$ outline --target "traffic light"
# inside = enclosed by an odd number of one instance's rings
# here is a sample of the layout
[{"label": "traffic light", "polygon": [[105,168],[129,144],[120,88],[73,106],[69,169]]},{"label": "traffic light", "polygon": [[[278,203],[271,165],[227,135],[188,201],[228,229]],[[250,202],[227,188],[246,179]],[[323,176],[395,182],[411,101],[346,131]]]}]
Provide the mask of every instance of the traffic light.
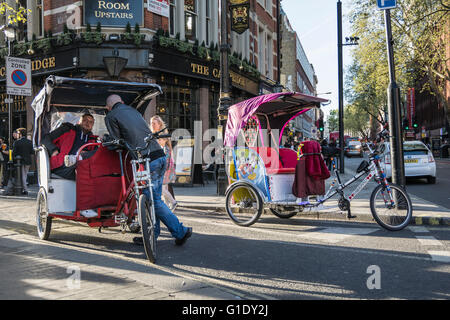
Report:
[{"label": "traffic light", "polygon": [[318,121],[318,130],[321,132],[325,131],[324,130],[324,123],[323,118],[320,118]]},{"label": "traffic light", "polygon": [[404,118],[403,121],[403,129],[405,130],[409,130],[409,120],[406,118]]},{"label": "traffic light", "polygon": [[414,129],[418,129],[419,126],[417,121],[416,117],[414,117],[412,123],[412,125]]}]

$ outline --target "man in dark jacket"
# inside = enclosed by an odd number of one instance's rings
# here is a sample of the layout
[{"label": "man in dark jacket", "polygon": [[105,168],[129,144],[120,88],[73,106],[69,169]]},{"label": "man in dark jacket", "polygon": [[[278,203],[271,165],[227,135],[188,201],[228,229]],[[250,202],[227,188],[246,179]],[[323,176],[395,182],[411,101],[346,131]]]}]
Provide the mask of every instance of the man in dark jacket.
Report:
[{"label": "man in dark jacket", "polygon": [[[16,130],[17,140],[13,144],[13,150],[12,152],[14,161],[17,161],[17,157],[20,156],[22,165],[21,167],[22,185],[22,194],[26,195],[28,194],[27,185],[27,177],[29,169],[31,165],[31,155],[34,153],[32,143],[26,136],[26,128],[20,128]],[[9,195],[13,194],[13,190],[14,186],[18,184],[17,177],[13,179],[9,179],[8,185],[6,189],[6,194]]]},{"label": "man in dark jacket", "polygon": [[[153,140],[146,146],[145,138],[152,133],[147,123],[140,113],[132,107],[125,105],[120,96],[116,95],[112,95],[107,98],[106,107],[109,111],[105,118],[105,124],[112,139],[124,139],[132,149],[146,147],[140,154],[151,159],[150,166],[152,182],[152,189],[156,219],[155,233],[157,238],[160,232],[160,220],[165,224],[175,239],[176,245],[182,245],[192,234],[192,228],[185,227],[165,204],[161,198],[163,180],[166,167],[165,153],[157,141]],[[142,237],[137,237],[132,240],[138,244],[142,244]],[[143,192],[150,199],[149,190],[146,187]]]},{"label": "man in dark jacket", "polygon": [[90,114],[84,114],[81,118],[80,124],[74,125],[68,122],[63,123],[61,126],[44,136],[42,143],[46,148],[50,156],[50,168],[52,172],[61,177],[67,179],[74,180],[76,179],[75,170],[76,168],[74,158],[79,148],[87,143],[96,142],[98,136],[94,136],[91,132],[95,122],[94,117]]}]

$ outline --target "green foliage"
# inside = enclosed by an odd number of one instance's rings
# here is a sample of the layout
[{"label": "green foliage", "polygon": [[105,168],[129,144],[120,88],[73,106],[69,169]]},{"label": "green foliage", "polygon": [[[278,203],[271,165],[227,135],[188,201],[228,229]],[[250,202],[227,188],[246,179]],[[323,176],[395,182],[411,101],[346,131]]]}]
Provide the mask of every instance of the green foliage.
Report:
[{"label": "green foliage", "polygon": [[[396,81],[403,93],[409,88],[415,86],[425,75],[428,79],[428,83],[421,89],[428,90],[437,97],[448,111],[448,102],[444,100],[445,83],[450,81],[449,58],[445,51],[445,46],[450,26],[450,8],[443,3],[450,4],[449,0],[397,0],[397,8],[390,10],[391,14],[395,67]],[[376,119],[381,120],[386,110],[387,102],[387,90],[389,83],[389,76],[384,19],[384,11],[377,9],[376,0],[355,0],[352,4],[352,10],[349,17],[351,22],[353,36],[358,36],[360,40],[358,46],[352,47],[353,62],[346,72],[346,98],[350,104],[346,109],[345,118],[346,124],[354,130],[361,133],[376,125]],[[369,121],[370,116],[375,121]]]}]

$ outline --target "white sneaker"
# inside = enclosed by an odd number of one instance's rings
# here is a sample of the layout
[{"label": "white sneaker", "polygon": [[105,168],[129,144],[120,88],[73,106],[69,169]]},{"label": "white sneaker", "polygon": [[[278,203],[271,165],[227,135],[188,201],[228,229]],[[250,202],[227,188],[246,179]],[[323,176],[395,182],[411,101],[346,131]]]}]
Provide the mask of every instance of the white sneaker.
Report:
[{"label": "white sneaker", "polygon": [[98,215],[97,211],[90,209],[86,210],[81,210],[80,212],[82,216],[83,214],[83,216],[88,218],[97,217]]},{"label": "white sneaker", "polygon": [[76,155],[66,155],[64,158],[64,163],[66,167],[70,167],[76,164],[77,158],[76,160]]}]

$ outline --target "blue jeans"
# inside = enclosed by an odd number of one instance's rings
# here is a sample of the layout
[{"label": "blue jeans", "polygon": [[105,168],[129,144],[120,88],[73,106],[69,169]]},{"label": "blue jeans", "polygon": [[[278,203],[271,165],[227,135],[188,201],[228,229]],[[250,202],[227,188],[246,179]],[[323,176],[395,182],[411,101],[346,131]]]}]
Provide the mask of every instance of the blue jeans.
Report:
[{"label": "blue jeans", "polygon": [[[166,205],[161,198],[163,181],[164,175],[166,168],[166,157],[162,157],[150,162],[151,177],[153,186],[152,187],[154,206],[156,218],[155,233],[156,237],[158,237],[160,233],[160,222],[161,220],[168,229],[174,238],[178,239],[183,238],[187,231],[187,227],[186,229],[176,216]],[[150,199],[149,189],[145,188],[142,192],[148,197],[146,198]]]}]

